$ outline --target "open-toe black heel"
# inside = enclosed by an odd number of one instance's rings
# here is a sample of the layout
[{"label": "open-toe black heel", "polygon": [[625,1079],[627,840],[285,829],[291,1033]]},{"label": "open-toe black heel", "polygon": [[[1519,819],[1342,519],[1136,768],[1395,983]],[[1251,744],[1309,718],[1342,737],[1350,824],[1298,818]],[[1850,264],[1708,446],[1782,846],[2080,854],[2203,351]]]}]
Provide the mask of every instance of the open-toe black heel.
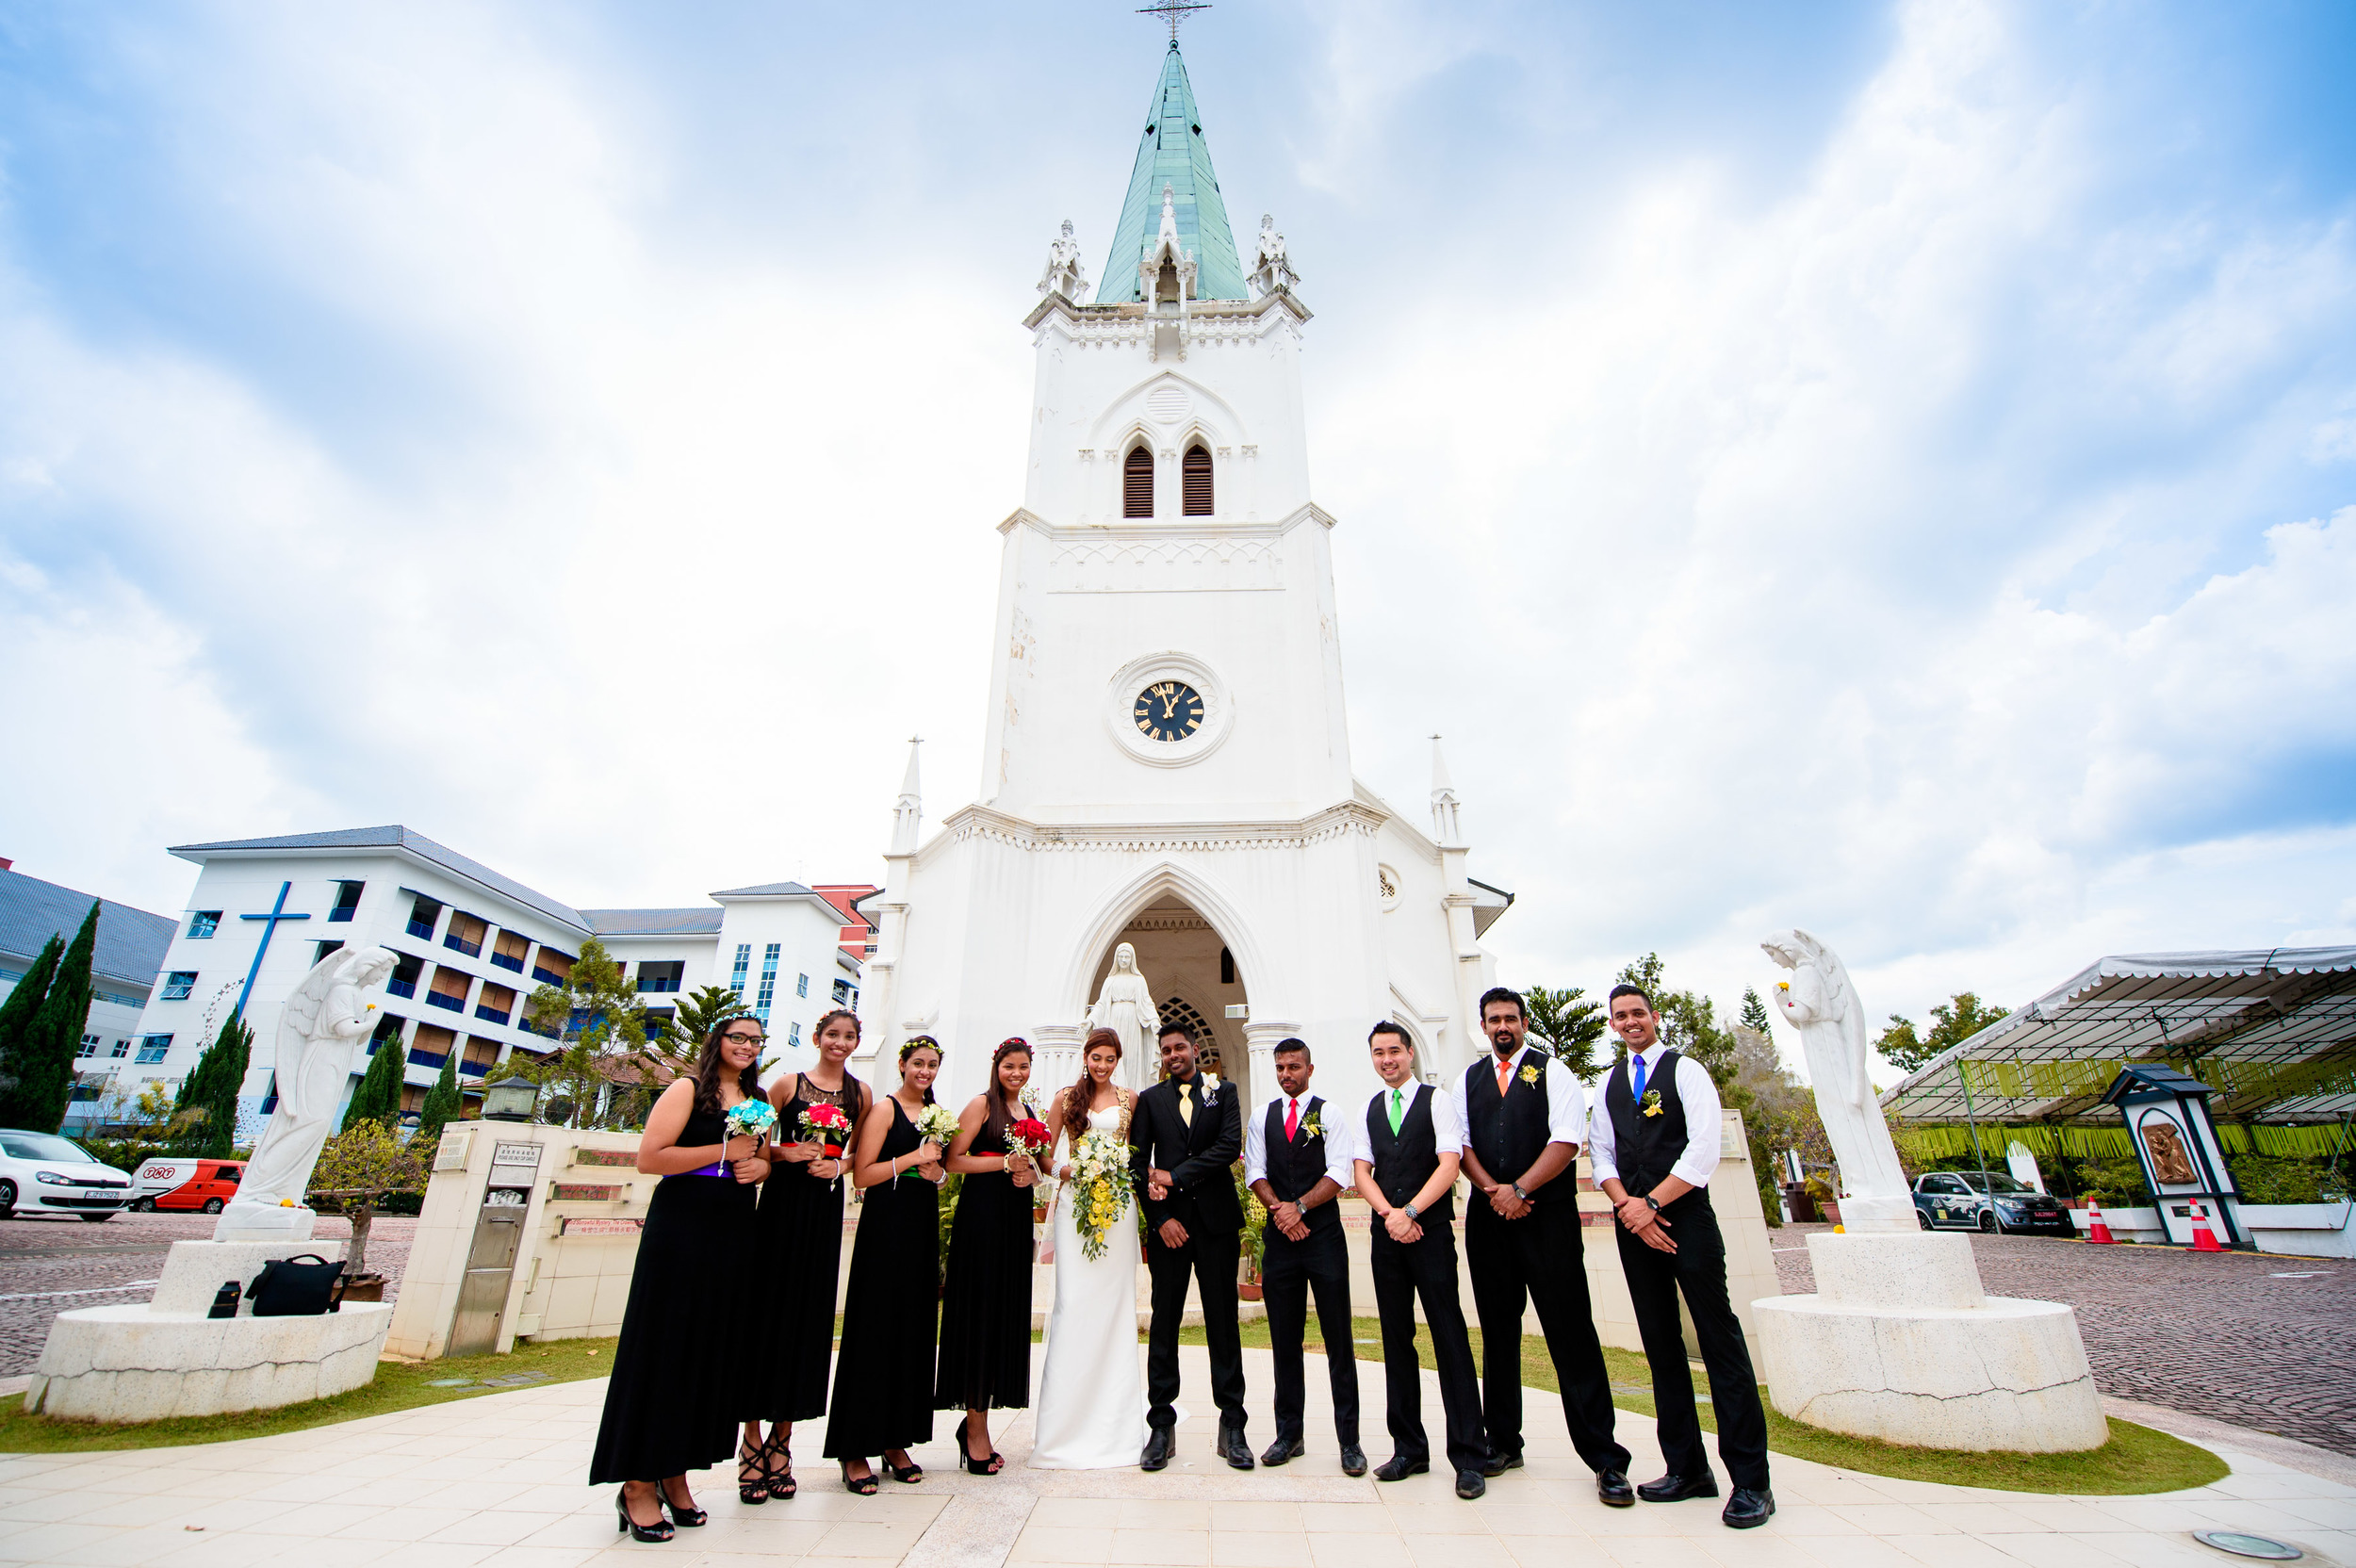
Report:
[{"label": "open-toe black heel", "polygon": [[996,1475],[1004,1463],[1003,1456],[994,1450],[985,1459],[977,1460],[972,1457],[968,1438],[971,1427],[971,1415],[961,1418],[957,1435],[958,1456],[968,1473],[980,1476]]},{"label": "open-toe black heel", "polygon": [[914,1462],[911,1455],[911,1462],[904,1466],[892,1465],[885,1456],[883,1466],[895,1482],[902,1484],[914,1484],[923,1478],[924,1473],[922,1466]]},{"label": "open-toe black heel", "polygon": [[859,1495],[875,1495],[880,1487],[877,1478],[872,1471],[866,1476],[855,1478],[850,1475],[847,1462],[841,1462],[843,1485],[847,1491]]},{"label": "open-toe black heel", "polygon": [[773,1437],[762,1448],[762,1455],[767,1474],[767,1489],[769,1496],[777,1500],[790,1500],[797,1494],[798,1484],[793,1473],[790,1442],[782,1442]]},{"label": "open-toe black heel", "polygon": [[[677,1532],[668,1519],[659,1518],[658,1523],[650,1527],[638,1525],[630,1515],[627,1505],[627,1493],[617,1494],[617,1528],[630,1535],[634,1540],[645,1543],[657,1544],[670,1541]],[[658,1505],[662,1506],[661,1494],[658,1490]]]},{"label": "open-toe black heel", "polygon": [[671,1499],[666,1483],[658,1482],[658,1500],[678,1527],[697,1527],[705,1525],[709,1517],[707,1512],[691,1505],[681,1505]]},{"label": "open-toe black heel", "polygon": [[770,1479],[765,1463],[767,1448],[752,1446],[749,1443],[740,1440],[738,1486],[740,1502],[748,1505],[761,1505],[769,1499]]}]

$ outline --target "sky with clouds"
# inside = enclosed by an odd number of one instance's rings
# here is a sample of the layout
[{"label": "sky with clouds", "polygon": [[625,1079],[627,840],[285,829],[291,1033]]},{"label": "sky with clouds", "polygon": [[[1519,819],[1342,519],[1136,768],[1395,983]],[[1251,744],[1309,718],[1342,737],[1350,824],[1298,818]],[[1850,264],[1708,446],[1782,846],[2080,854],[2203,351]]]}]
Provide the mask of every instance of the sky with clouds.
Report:
[{"label": "sky with clouds", "polygon": [[[1207,138],[1239,229],[1272,211],[1305,280],[1313,477],[1335,534],[1355,761],[1380,794],[1420,818],[1432,731],[1445,730],[1478,874],[1519,897],[1489,939],[1508,981],[1600,986],[1644,950],[1728,1004],[1774,977],[1757,939],[1796,923],[1842,951],[1873,1009],[1913,1013],[1964,987],[2017,1004],[2105,953],[2356,940],[2356,118],[2344,89],[2356,12],[2325,4],[1222,4],[1185,35]],[[1056,222],[1071,217],[1098,277],[1164,41],[1127,7],[70,5],[0,9],[0,676],[12,765],[0,772],[0,850],[27,874],[176,911],[194,874],[165,844],[399,820],[577,905],[662,904],[771,877],[874,879],[909,733],[924,733],[928,819],[974,792],[1000,520],[1019,500],[1031,363],[1022,318]]]}]

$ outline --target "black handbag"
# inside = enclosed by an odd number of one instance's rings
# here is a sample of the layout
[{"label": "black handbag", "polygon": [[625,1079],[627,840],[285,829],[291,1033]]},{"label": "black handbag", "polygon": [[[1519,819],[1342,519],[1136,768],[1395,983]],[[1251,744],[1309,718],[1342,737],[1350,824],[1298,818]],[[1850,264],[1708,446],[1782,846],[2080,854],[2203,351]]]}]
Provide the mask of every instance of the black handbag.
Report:
[{"label": "black handbag", "polygon": [[314,1253],[268,1262],[244,1293],[254,1303],[254,1316],[320,1315],[331,1311],[335,1284],[346,1266],[341,1262],[330,1263]]}]

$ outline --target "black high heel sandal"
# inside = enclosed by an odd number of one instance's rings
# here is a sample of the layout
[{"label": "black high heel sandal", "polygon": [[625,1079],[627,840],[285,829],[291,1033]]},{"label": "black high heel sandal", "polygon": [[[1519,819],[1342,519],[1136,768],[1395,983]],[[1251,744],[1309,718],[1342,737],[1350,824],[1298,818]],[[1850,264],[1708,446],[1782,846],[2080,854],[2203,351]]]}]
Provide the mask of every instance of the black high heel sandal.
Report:
[{"label": "black high heel sandal", "polygon": [[[768,1474],[767,1488],[769,1496],[777,1500],[791,1500],[797,1494],[798,1484],[793,1473],[790,1442],[772,1437],[763,1446],[761,1452]],[[783,1468],[779,1470],[767,1465],[772,1456],[782,1461]]]},{"label": "black high heel sandal", "polygon": [[883,1466],[895,1481],[901,1484],[915,1484],[923,1479],[924,1472],[922,1466],[912,1462],[905,1466],[892,1465],[886,1456],[883,1461]]},{"label": "black high heel sandal", "polygon": [[[639,1526],[628,1513],[626,1492],[617,1494],[616,1505],[617,1509],[618,1529],[628,1533],[635,1540],[643,1543],[659,1544],[672,1540],[676,1532],[668,1519],[659,1518],[658,1523],[652,1527]],[[658,1487],[658,1506],[662,1508],[663,1500]]]},{"label": "black high heel sandal", "polygon": [[958,1455],[969,1474],[983,1476],[996,1475],[1004,1466],[1004,1456],[994,1450],[986,1459],[976,1460],[971,1456],[968,1439],[971,1424],[971,1413],[961,1418],[957,1436]]},{"label": "black high heel sandal", "polygon": [[705,1525],[710,1517],[706,1511],[692,1506],[682,1506],[674,1501],[669,1494],[666,1482],[658,1482],[658,1500],[678,1527],[697,1527]]},{"label": "black high heel sandal", "polygon": [[765,1464],[767,1447],[754,1447],[740,1438],[738,1484],[740,1502],[748,1505],[760,1505],[768,1500],[770,1480]]},{"label": "black high heel sandal", "polygon": [[878,1479],[872,1471],[866,1476],[855,1478],[850,1475],[847,1461],[841,1462],[843,1483],[847,1491],[859,1495],[875,1495],[879,1489]]}]

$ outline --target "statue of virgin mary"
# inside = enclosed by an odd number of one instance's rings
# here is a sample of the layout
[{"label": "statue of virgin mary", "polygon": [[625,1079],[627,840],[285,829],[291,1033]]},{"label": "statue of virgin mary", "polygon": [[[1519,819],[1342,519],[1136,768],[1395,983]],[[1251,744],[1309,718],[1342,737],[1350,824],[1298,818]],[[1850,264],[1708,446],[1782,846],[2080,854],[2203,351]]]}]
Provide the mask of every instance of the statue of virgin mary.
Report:
[{"label": "statue of virgin mary", "polygon": [[1124,941],[1116,948],[1111,968],[1087,1018],[1088,1027],[1111,1029],[1122,1038],[1122,1059],[1115,1080],[1122,1086],[1140,1092],[1159,1078],[1158,1064],[1153,1058],[1160,1021],[1149,984],[1137,968],[1133,946]]}]

